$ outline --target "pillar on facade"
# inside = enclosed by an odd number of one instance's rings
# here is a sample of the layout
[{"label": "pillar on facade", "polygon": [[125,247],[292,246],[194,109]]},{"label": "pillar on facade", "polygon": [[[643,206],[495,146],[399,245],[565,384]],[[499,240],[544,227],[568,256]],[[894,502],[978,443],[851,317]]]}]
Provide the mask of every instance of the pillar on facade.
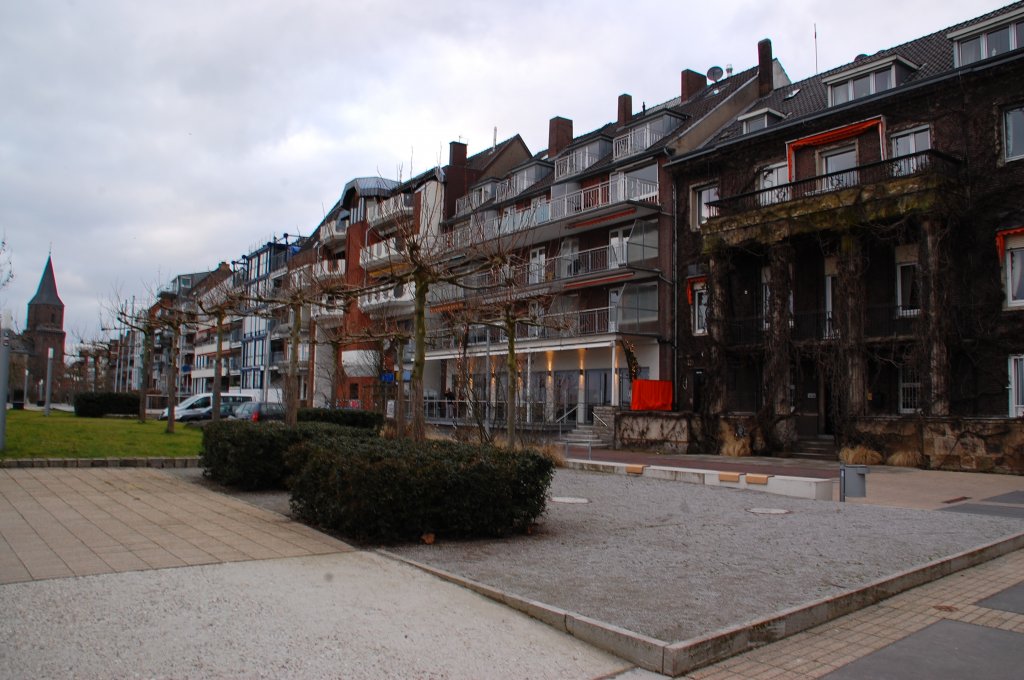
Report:
[{"label": "pillar on facade", "polygon": [[620,405],[620,380],[618,366],[618,356],[616,343],[613,339],[610,346],[611,354],[611,406],[618,408]]},{"label": "pillar on facade", "polygon": [[726,302],[726,274],[728,266],[723,254],[717,253],[709,257],[708,274],[708,305],[707,318],[708,334],[712,341],[708,350],[707,408],[710,414],[725,414],[727,401],[725,356],[723,350],[726,340],[725,319],[728,312]]},{"label": "pillar on facade", "polygon": [[861,238],[853,234],[847,234],[842,237],[837,264],[837,290],[833,290],[833,313],[837,318],[837,341],[841,351],[839,355],[844,364],[840,367],[844,372],[845,386],[846,416],[862,416],[866,411],[867,384],[866,359],[863,349],[864,329],[863,305],[866,298],[863,244]]},{"label": "pillar on facade", "polygon": [[943,225],[936,219],[930,218],[924,221],[922,227],[922,237],[919,247],[919,259],[922,278],[923,300],[923,320],[925,335],[925,352],[928,357],[928,366],[925,378],[928,397],[922,401],[927,407],[930,415],[949,415],[949,362],[946,327],[948,316],[948,295],[947,278],[941,269]]},{"label": "pillar on facade", "polygon": [[781,417],[793,413],[794,405],[790,387],[793,382],[791,352],[792,311],[790,305],[792,290],[792,272],[793,254],[792,247],[786,243],[778,243],[771,246],[768,254],[770,274],[767,315],[768,319],[765,341],[766,347],[764,372],[765,376],[765,393],[771,404],[773,414],[778,418],[773,431],[775,438],[782,443],[793,443],[796,439],[795,419]]}]

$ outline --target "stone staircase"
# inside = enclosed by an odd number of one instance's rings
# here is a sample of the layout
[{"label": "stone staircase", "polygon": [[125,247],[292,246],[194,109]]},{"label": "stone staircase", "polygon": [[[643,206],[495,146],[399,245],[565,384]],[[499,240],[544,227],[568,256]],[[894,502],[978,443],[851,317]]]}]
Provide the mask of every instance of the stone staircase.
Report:
[{"label": "stone staircase", "polygon": [[792,455],[793,458],[797,458],[832,461],[838,460],[838,453],[836,450],[833,437],[829,436],[807,437],[800,438],[796,443]]},{"label": "stone staircase", "polygon": [[574,444],[590,445],[595,448],[610,448],[611,442],[605,439],[599,427],[591,424],[577,425],[575,429],[562,435],[559,441]]}]

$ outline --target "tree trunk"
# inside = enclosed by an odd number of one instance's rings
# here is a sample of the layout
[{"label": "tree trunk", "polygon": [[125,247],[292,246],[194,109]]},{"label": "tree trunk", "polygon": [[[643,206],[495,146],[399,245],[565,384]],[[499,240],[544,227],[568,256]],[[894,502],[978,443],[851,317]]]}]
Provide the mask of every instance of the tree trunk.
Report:
[{"label": "tree trunk", "polygon": [[171,340],[171,345],[169,351],[169,359],[167,371],[168,415],[166,430],[167,434],[173,434],[175,427],[175,410],[177,399],[177,364],[178,344],[180,333],[180,327],[174,325]]},{"label": "tree trunk", "polygon": [[288,426],[293,426],[297,423],[299,375],[298,369],[299,361],[299,350],[301,339],[301,303],[294,303],[290,307],[291,323],[289,330],[289,362],[285,396],[286,404],[286,416],[285,421]]},{"label": "tree trunk", "polygon": [[142,373],[139,389],[139,421],[144,423],[147,419],[147,415],[146,411],[149,379],[152,369],[152,329],[147,329],[144,331],[139,331],[142,335],[142,365],[141,369]]},{"label": "tree trunk", "polygon": [[218,313],[217,318],[216,352],[215,356],[213,386],[212,387],[212,405],[211,420],[216,421],[220,420],[221,402],[222,359],[223,351],[223,333],[224,313]]},{"label": "tree trunk", "polygon": [[517,370],[515,334],[516,322],[514,316],[506,316],[505,329],[507,337],[506,371],[507,375],[506,398],[506,422],[508,446],[514,449],[516,445],[516,406],[515,402],[517,390]]},{"label": "tree trunk", "polygon": [[415,278],[414,302],[414,358],[411,379],[411,402],[410,407],[412,411],[411,438],[416,441],[422,441],[425,437],[425,421],[423,380],[425,361],[425,332],[426,301],[429,286],[424,276]]}]

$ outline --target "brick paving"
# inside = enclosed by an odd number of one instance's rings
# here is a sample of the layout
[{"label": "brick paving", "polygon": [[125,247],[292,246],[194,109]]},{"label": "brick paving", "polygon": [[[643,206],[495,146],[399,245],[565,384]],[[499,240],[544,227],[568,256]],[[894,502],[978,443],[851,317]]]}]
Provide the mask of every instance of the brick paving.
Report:
[{"label": "brick paving", "polygon": [[[696,680],[768,680],[778,678],[801,680],[824,677],[842,667],[908,637],[937,622],[955,621],[1024,634],[1024,614],[992,609],[978,604],[983,600],[1024,581],[1024,550],[1008,555],[906,592],[867,608],[780,641],[690,673],[684,677]],[[1011,654],[1018,654],[1024,662],[1024,647],[1006,651]],[[953,653],[953,650],[935,650],[936,654]]]},{"label": "brick paving", "polygon": [[328,554],[353,550],[350,546],[278,514],[202,488],[165,473],[152,469],[19,468],[0,470],[0,584],[56,578],[239,561]]}]

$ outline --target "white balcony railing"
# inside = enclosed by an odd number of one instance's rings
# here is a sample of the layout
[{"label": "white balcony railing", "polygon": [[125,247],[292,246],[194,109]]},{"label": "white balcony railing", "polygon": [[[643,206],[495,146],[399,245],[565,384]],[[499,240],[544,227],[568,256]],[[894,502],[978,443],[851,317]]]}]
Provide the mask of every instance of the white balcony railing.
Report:
[{"label": "white balcony railing", "polygon": [[625,134],[615,138],[613,142],[613,156],[616,161],[645,150],[662,138],[663,134],[653,129],[649,124],[631,130]]},{"label": "white balcony railing", "polygon": [[472,190],[465,196],[461,197],[456,200],[456,216],[464,215],[483,204],[492,197],[491,189],[491,185],[486,185]]},{"label": "white balcony railing", "polygon": [[600,158],[586,149],[579,149],[555,161],[555,178],[556,180],[580,173],[595,163]]},{"label": "white balcony railing", "polygon": [[545,201],[519,211],[509,211],[501,215],[488,218],[480,217],[476,219],[471,219],[469,224],[449,232],[441,234],[442,245],[446,250],[456,251],[464,249],[473,244],[538,226],[550,221],[550,204]]},{"label": "white balcony railing", "polygon": [[624,201],[635,201],[651,203],[657,203],[659,198],[659,183],[628,177],[619,177],[600,184],[573,192],[551,200],[551,220],[568,217]]},{"label": "white balcony railing", "polygon": [[385,266],[396,261],[400,255],[400,250],[397,244],[397,238],[391,238],[360,249],[360,266],[364,269],[369,270]]},{"label": "white balcony railing", "polygon": [[368,219],[371,226],[378,226],[388,221],[405,217],[411,216],[413,211],[413,195],[404,193],[393,196],[378,204],[371,212]]},{"label": "white balcony railing", "polygon": [[315,264],[312,269],[313,275],[318,281],[328,281],[335,278],[342,277],[346,274],[346,264],[345,260],[324,260]]},{"label": "white balcony railing", "polygon": [[388,287],[375,290],[360,296],[358,302],[360,309],[367,313],[385,310],[394,311],[410,308],[414,300],[415,286],[411,284],[400,284],[394,287]]}]

